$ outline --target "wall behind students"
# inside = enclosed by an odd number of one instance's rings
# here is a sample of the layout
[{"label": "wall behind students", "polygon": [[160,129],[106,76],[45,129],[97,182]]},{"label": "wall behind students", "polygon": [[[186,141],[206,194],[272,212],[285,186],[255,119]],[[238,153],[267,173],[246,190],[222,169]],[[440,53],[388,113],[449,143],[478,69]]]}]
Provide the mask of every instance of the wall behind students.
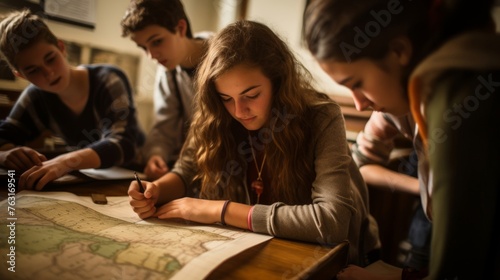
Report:
[{"label": "wall behind students", "polygon": [[[311,72],[315,80],[316,88],[328,94],[332,95],[351,96],[349,90],[333,82],[321,69],[315,60],[311,55],[302,39],[302,35],[303,13],[308,0],[275,0],[271,1],[267,0],[249,0],[248,5],[247,19],[258,21],[266,24],[283,37],[289,44],[301,61]],[[500,32],[500,0],[496,0],[492,14],[497,26],[496,31]]]},{"label": "wall behind students", "polygon": [[337,85],[323,72],[308,50],[302,38],[303,13],[306,6],[307,0],[296,0],[292,1],[286,0],[275,0],[271,1],[265,0],[250,0],[248,4],[247,19],[261,22],[269,26],[283,38],[289,45],[306,68],[312,73],[315,83],[315,87],[319,90],[331,95],[337,95],[350,96],[350,92],[345,87]]}]

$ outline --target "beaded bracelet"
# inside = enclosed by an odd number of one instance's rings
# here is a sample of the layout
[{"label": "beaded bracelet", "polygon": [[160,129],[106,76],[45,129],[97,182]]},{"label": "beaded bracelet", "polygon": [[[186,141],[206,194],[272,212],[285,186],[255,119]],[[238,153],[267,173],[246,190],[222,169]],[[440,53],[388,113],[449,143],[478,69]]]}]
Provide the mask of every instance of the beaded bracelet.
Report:
[{"label": "beaded bracelet", "polygon": [[226,200],[224,203],[223,208],[222,206],[221,217],[221,224],[225,226],[226,225],[225,220],[225,213],[227,209],[228,203],[229,205],[230,200]]}]

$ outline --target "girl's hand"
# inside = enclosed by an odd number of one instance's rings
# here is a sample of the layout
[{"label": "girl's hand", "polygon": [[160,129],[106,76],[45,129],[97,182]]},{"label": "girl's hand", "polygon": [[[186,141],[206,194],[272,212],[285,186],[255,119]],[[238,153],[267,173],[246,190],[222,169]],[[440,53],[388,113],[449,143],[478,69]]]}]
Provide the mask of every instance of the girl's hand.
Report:
[{"label": "girl's hand", "polygon": [[142,181],[142,184],[145,189],[145,193],[141,193],[140,188],[138,182],[135,180],[130,183],[128,192],[129,198],[129,202],[134,211],[141,219],[145,219],[150,217],[154,215],[156,211],[156,207],[155,206],[158,200],[159,194],[159,190],[158,186],[153,183],[146,181]]},{"label": "girl's hand", "polygon": [[209,200],[186,197],[174,200],[158,208],[155,216],[161,219],[179,218],[200,223],[209,224],[220,222],[220,218],[222,207],[225,201]]}]

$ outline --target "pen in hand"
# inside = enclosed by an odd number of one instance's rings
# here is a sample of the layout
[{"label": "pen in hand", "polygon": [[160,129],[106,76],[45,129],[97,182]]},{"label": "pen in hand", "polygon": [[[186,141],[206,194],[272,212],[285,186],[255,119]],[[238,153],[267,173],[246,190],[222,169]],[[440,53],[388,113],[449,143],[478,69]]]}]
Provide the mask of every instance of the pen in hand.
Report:
[{"label": "pen in hand", "polygon": [[140,189],[140,192],[143,193],[145,192],[145,189],[141,181],[136,172],[134,172],[134,175],[136,180],[139,185]]}]

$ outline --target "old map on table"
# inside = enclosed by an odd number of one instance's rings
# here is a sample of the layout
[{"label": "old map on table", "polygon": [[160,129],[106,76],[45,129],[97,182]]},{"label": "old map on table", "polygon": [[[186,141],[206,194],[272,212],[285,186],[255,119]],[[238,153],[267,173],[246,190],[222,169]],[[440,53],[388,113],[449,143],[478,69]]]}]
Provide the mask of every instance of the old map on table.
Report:
[{"label": "old map on table", "polygon": [[97,205],[92,203],[90,197],[82,197],[63,192],[46,193],[22,191],[16,195],[15,206],[9,207],[7,199],[0,202],[0,218],[3,222],[0,228],[1,240],[0,247],[3,263],[0,273],[0,279],[201,279],[207,276],[215,267],[226,259],[248,248],[270,239],[272,237],[219,226],[203,226],[195,223],[162,221],[155,218],[142,220],[134,213],[128,203],[128,197],[108,197],[108,205]]}]

